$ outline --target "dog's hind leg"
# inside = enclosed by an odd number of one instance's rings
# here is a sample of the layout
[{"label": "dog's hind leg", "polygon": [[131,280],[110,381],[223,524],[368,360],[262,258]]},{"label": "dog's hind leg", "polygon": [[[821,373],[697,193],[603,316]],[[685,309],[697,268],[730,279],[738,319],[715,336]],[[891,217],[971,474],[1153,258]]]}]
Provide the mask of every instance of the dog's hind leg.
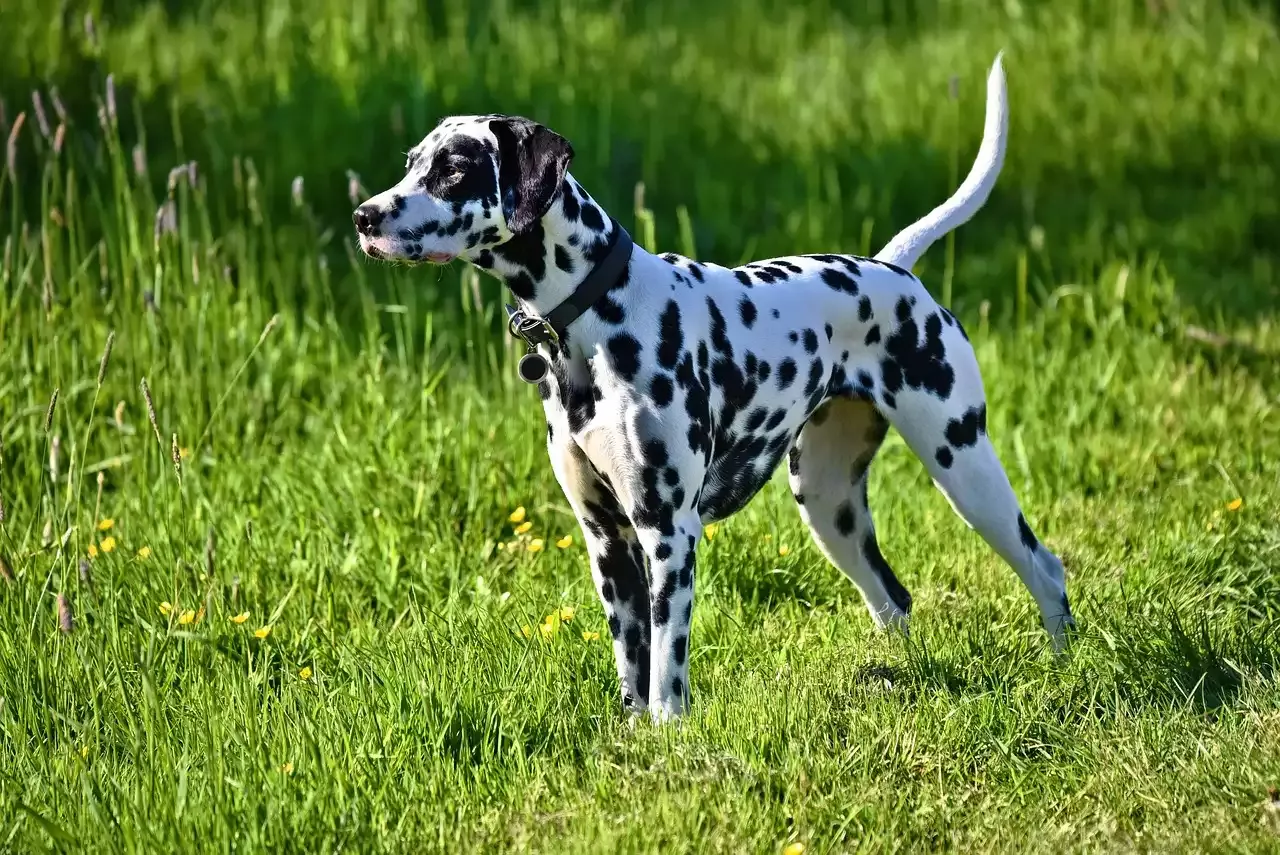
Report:
[{"label": "dog's hind leg", "polygon": [[868,468],[887,431],[888,424],[868,401],[840,397],[828,401],[815,411],[796,439],[788,458],[790,484],[802,516],[822,553],[851,580],[860,591],[877,625],[905,628],[912,599],[881,554],[867,500]]},{"label": "dog's hind leg", "polygon": [[[1049,633],[1058,651],[1066,644],[1066,632],[1074,627],[1061,560],[1040,542],[1025,519],[1005,471],[987,435],[987,407],[976,358],[957,321],[948,315],[929,315],[923,325],[926,338],[924,349],[935,355],[929,367],[886,360],[880,397],[893,401],[881,410],[924,464],[935,485],[944,493],[954,510],[973,529],[1014,569],[1037,603],[1045,630]],[[909,329],[912,347],[916,346],[914,330],[906,320],[894,335]],[[911,376],[927,378],[917,387],[910,385]],[[909,353],[907,345],[901,345],[898,353]],[[936,370],[933,378],[925,371]]]}]

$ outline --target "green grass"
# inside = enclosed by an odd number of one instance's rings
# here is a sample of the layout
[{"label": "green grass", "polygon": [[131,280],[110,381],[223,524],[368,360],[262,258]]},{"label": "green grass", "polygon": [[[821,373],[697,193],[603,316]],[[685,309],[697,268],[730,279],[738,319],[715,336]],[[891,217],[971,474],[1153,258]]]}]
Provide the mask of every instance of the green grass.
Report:
[{"label": "green grass", "polygon": [[[50,14],[38,0],[12,0],[0,12],[4,136],[22,109],[14,172],[0,163],[0,550],[12,579],[0,581],[0,851],[777,851],[797,840],[811,851],[1276,851],[1280,821],[1267,793],[1280,779],[1280,297],[1276,277],[1280,103],[1277,21],[1264,4],[1188,0],[1154,15],[1145,3],[951,1],[800,6],[756,0],[697,13],[678,3],[462,4],[312,0],[194,4],[88,4]],[[870,250],[945,196],[977,146],[984,70],[1003,46],[1013,98],[1011,156],[990,205],[918,268],[936,294],[946,293],[974,340],[989,395],[990,433],[1034,527],[1065,560],[1082,636],[1069,658],[1052,660],[1029,598],[1012,573],[951,511],[895,433],[877,458],[870,490],[884,551],[916,601],[911,641],[876,634],[856,592],[807,539],[781,477],[701,545],[691,658],[694,711],[680,728],[631,727],[619,705],[607,636],[575,524],[546,463],[537,394],[516,380],[496,283],[460,271],[404,271],[355,259],[345,169],[376,190],[392,180],[401,154],[443,113],[476,109],[527,113],[567,133],[580,153],[573,173],[626,223],[641,181],[658,246],[730,263],[783,251]],[[29,93],[39,86],[53,129],[52,84],[70,113],[61,150],[40,134]],[[577,612],[549,641],[519,632],[565,604]],[[107,71],[116,76],[118,123],[98,125]],[[520,505],[535,525],[514,551],[508,513]],[[155,211],[172,199],[177,230],[154,236]],[[75,629],[59,631],[57,597],[69,602]],[[145,377],[156,407],[154,431],[140,389]],[[170,167],[195,159],[195,186]],[[101,384],[99,362],[110,332],[115,343]],[[304,177],[303,205],[290,200],[293,176]]]}]

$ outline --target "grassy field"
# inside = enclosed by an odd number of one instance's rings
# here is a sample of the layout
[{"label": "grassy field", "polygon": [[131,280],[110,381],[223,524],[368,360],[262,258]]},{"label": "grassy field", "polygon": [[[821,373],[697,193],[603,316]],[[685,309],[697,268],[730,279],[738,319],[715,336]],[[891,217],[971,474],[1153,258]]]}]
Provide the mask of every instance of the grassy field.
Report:
[{"label": "grassy field", "polygon": [[[8,142],[0,183],[0,851],[328,851],[729,852],[809,851],[1275,852],[1280,846],[1280,442],[1280,22],[1264,3],[923,0],[844,4],[627,2],[491,3],[307,0],[62,4],[7,0],[0,11],[0,133]],[[694,712],[681,728],[633,727],[619,709],[610,648],[577,528],[546,463],[537,393],[515,380],[497,284],[459,269],[402,271],[354,257],[348,184],[387,187],[408,150],[443,114],[476,110],[530,114],[575,141],[574,175],[625,224],[635,223],[639,182],[659,247],[731,264],[780,252],[869,251],[948,194],[978,145],[985,68],[1005,48],[1013,129],[1008,164],[988,207],[917,268],[970,330],[986,380],[991,435],[1034,527],[1064,559],[1082,636],[1069,658],[1052,660],[1029,598],[1009,569],[955,517],[895,433],[873,467],[871,497],[885,554],[916,599],[911,641],[877,635],[855,591],[808,540],[780,474],[745,511],[708,532],[701,547],[691,657]]]}]

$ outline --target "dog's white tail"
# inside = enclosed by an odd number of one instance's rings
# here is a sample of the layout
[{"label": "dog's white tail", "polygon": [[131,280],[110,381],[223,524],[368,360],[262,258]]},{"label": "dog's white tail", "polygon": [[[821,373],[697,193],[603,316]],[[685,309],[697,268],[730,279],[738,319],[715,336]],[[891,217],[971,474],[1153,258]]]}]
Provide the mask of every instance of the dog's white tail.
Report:
[{"label": "dog's white tail", "polygon": [[981,144],[974,163],[964,181],[950,198],[894,237],[874,258],[910,270],[933,243],[950,231],[968,221],[984,204],[997,179],[1003,163],[1008,133],[1008,98],[1001,51],[997,56],[988,77],[985,124]]}]

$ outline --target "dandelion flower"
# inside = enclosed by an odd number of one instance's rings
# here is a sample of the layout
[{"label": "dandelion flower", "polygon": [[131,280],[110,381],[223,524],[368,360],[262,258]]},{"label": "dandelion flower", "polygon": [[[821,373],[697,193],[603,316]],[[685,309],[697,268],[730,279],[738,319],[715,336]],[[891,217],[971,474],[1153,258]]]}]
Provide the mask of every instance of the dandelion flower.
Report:
[{"label": "dandelion flower", "polygon": [[89,752],[89,747],[86,745],[80,749],[80,755],[83,759],[87,759]]},{"label": "dandelion flower", "polygon": [[108,536],[101,541],[100,546],[102,552],[107,553],[113,552],[117,545],[117,542],[114,536]]},{"label": "dandelion flower", "polygon": [[97,526],[97,530],[103,532],[111,530],[114,525],[114,520],[109,518],[100,520]]},{"label": "dandelion flower", "polygon": [[539,631],[543,639],[549,640],[554,635],[558,629],[558,623],[553,623],[549,621],[545,621],[539,626]]},{"label": "dandelion flower", "polygon": [[255,630],[254,633],[255,638],[260,639],[266,639],[271,632],[272,628],[269,626],[263,626]]},{"label": "dandelion flower", "polygon": [[239,614],[229,617],[229,620],[237,625],[242,624],[250,617],[249,612],[246,611]]},{"label": "dandelion flower", "polygon": [[535,538],[530,541],[527,547],[529,552],[540,552],[544,547],[544,541],[540,538]]},{"label": "dandelion flower", "polygon": [[707,539],[710,540],[714,539],[719,529],[718,524],[709,524],[704,527],[704,533]]},{"label": "dandelion flower", "polygon": [[137,552],[137,557],[143,560],[147,559],[151,556],[152,552],[151,548],[148,546],[142,546]]},{"label": "dandelion flower", "polygon": [[523,522],[526,516],[526,509],[522,506],[518,506],[508,517],[509,523],[516,524]]},{"label": "dandelion flower", "polygon": [[1230,511],[1237,511],[1243,506],[1243,499],[1238,497],[1229,502],[1226,507]]},{"label": "dandelion flower", "polygon": [[532,630],[529,624],[523,624],[520,631],[522,636],[529,639],[532,635]]},{"label": "dandelion flower", "polygon": [[178,623],[181,625],[186,625],[192,623],[195,618],[195,614],[194,610],[185,610],[178,618]]},{"label": "dandelion flower", "polygon": [[294,768],[292,762],[286,762],[280,767],[284,774],[289,775],[293,774]]},{"label": "dandelion flower", "polygon": [[170,614],[173,608],[171,604],[167,601],[164,601],[159,604],[159,610],[161,614],[166,616]]},{"label": "dandelion flower", "polygon": [[181,460],[185,460],[189,458],[191,453],[189,448],[181,447],[179,449],[179,457]]},{"label": "dandelion flower", "polygon": [[93,544],[89,544],[88,548],[87,553],[90,559],[93,559],[97,557],[99,553],[99,550],[97,546]]},{"label": "dandelion flower", "polygon": [[783,557],[784,557],[790,553],[790,547],[786,545],[781,545],[778,550],[778,554]]},{"label": "dandelion flower", "polygon": [[572,620],[576,612],[575,608],[571,606],[562,606],[558,611],[559,619],[564,622],[568,622]]},{"label": "dandelion flower", "polygon": [[783,849],[783,855],[801,855],[807,850],[803,843],[797,841],[790,844]]},{"label": "dandelion flower", "polygon": [[524,534],[530,531],[533,526],[532,521],[526,520],[518,525],[514,530],[517,535]]},{"label": "dandelion flower", "polygon": [[305,681],[311,678],[313,673],[311,668],[308,666],[304,666],[299,672],[299,678]]},{"label": "dandelion flower", "polygon": [[582,637],[584,641],[594,641],[599,639],[600,633],[596,631],[582,631]]},{"label": "dandelion flower", "polygon": [[555,542],[556,546],[561,549],[567,549],[573,545],[573,536],[568,534]]}]

